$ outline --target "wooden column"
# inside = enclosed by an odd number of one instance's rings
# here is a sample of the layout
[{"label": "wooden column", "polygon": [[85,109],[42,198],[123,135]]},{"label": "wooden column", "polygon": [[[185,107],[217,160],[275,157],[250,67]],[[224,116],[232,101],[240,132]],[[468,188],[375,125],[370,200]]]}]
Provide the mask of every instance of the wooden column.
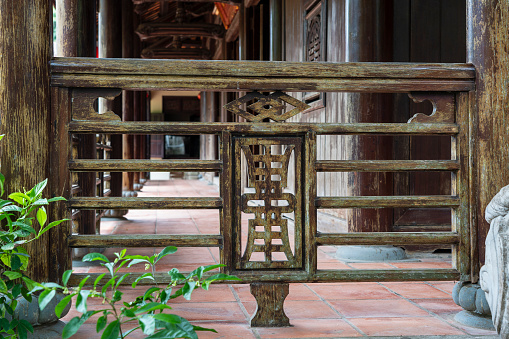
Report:
[{"label": "wooden column", "polygon": [[[1,170],[6,178],[6,193],[27,189],[50,176],[50,107],[49,62],[52,52],[50,34],[51,5],[49,1],[23,0],[18,1],[0,0],[0,84],[1,98],[0,103],[1,133],[6,135],[1,142]],[[28,275],[33,279],[39,281],[46,281],[49,275],[49,234],[26,246],[31,256]],[[47,188],[44,196],[52,195]],[[35,222],[34,227],[38,227]]]},{"label": "wooden column", "polygon": [[[133,42],[134,38],[133,17],[133,4],[131,0],[122,0],[122,52],[122,58],[133,58]],[[134,121],[134,109],[133,104],[134,96],[133,91],[122,91],[122,121]],[[123,196],[129,197],[138,196],[134,191],[134,172],[123,172]],[[123,159],[134,159],[134,135],[123,134]]]},{"label": "wooden column", "polygon": [[257,308],[251,319],[251,327],[279,327],[290,326],[289,318],[286,315],[284,311],[284,301],[289,292],[289,283],[251,283],[250,288],[251,294],[255,297],[257,304]]},{"label": "wooden column", "polygon": [[[477,72],[476,81],[476,91],[471,94],[471,126],[474,139],[472,143],[473,161],[474,169],[471,180],[471,191],[473,232],[477,231],[478,256],[481,263],[485,261],[485,248],[484,243],[490,226],[485,220],[484,212],[487,205],[496,193],[503,187],[509,184],[509,121],[508,117],[509,107],[509,94],[507,90],[507,83],[509,79],[509,37],[507,33],[509,29],[509,2],[505,1],[485,0],[468,0],[467,19],[467,62],[473,63],[476,67]],[[472,272],[478,272],[479,267],[474,267]]]},{"label": "wooden column", "polygon": [[[121,14],[122,0],[99,0],[99,58],[122,58]],[[118,172],[111,172],[110,186],[111,192],[110,196],[115,197],[122,197],[122,173]],[[122,159],[123,155],[122,140],[122,135],[111,135],[111,140],[112,150],[109,156],[113,159]],[[106,105],[105,109],[110,110],[122,117],[122,101],[120,96],[113,100],[105,103]],[[124,216],[123,211],[117,210],[110,210],[108,216]]]},{"label": "wooden column", "polygon": [[[56,33],[57,43],[57,49],[54,56],[67,57],[95,57],[96,51],[96,7],[95,2],[83,0],[60,0],[56,2],[57,18],[57,29]],[[78,158],[85,159],[96,159],[96,140],[95,135],[78,135]],[[78,183],[81,189],[81,196],[95,197],[97,193],[96,178],[96,172],[78,173]],[[79,234],[96,234],[96,210],[82,210],[79,215]]]},{"label": "wooden column", "polygon": [[[349,12],[345,13],[348,17],[346,30],[347,40],[346,44],[347,52],[347,61],[351,62],[384,61],[390,61],[390,43],[392,36],[391,31],[387,29],[385,14],[386,8],[377,1],[365,0],[349,0]],[[347,121],[354,123],[369,123],[390,121],[392,114],[390,96],[382,94],[346,94],[349,96],[346,115]],[[392,159],[392,141],[391,137],[369,136],[355,136],[350,138],[349,153],[346,157],[356,160],[375,160]],[[391,173],[377,172],[379,173],[360,172],[350,173],[348,179],[350,194],[354,196],[385,195],[392,195],[392,178]],[[392,211],[388,209],[354,209],[348,215],[348,228],[350,232],[382,232],[391,230],[392,222]]]}]

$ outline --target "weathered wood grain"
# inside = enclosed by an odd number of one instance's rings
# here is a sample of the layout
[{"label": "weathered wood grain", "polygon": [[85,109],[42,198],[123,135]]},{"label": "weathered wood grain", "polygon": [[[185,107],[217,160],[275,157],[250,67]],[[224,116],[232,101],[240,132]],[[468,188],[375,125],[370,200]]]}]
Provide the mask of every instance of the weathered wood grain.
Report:
[{"label": "weathered wood grain", "polygon": [[87,248],[102,247],[164,247],[168,246],[187,247],[218,247],[222,245],[222,235],[209,235],[205,234],[195,235],[176,235],[154,234],[130,234],[128,235],[118,234],[116,235],[73,235],[69,236],[68,243],[68,247],[83,247]]},{"label": "weathered wood grain", "polygon": [[460,162],[453,160],[449,161],[429,160],[401,160],[397,161],[387,160],[359,160],[355,161],[345,160],[322,160],[316,162],[315,166],[317,171],[328,172],[388,172],[411,171],[454,171],[460,169]]},{"label": "weathered wood grain", "polygon": [[460,241],[459,233],[454,232],[412,233],[408,232],[371,232],[353,233],[319,233],[316,237],[317,245],[415,245],[438,244],[458,244]]},{"label": "weathered wood grain", "polygon": [[68,203],[69,208],[86,209],[214,209],[222,207],[222,198],[201,197],[199,198],[193,197],[183,198],[163,198],[159,197],[155,198],[147,198],[113,197],[109,198],[97,197],[77,197],[69,200]]},{"label": "weathered wood grain", "polygon": [[150,171],[155,172],[189,171],[197,171],[218,172],[222,170],[223,166],[223,161],[207,160],[183,160],[179,159],[171,160],[153,160],[131,159],[110,159],[98,160],[76,159],[69,161],[69,168],[71,171],[84,172],[107,171],[124,172]]},{"label": "weathered wood grain", "polygon": [[247,75],[259,77],[295,77],[318,78],[385,78],[408,79],[460,79],[475,80],[475,67],[470,64],[451,64],[441,63],[429,64],[407,63],[378,63],[374,62],[346,63],[320,62],[251,61],[220,60],[208,61],[160,60],[119,59],[76,58],[55,58],[50,62],[52,74],[81,74],[114,75],[154,75],[219,76],[232,76]]},{"label": "weathered wood grain", "polygon": [[252,283],[250,286],[250,292],[256,298],[257,308],[250,321],[251,327],[279,327],[290,326],[290,321],[284,311],[284,301],[289,292],[289,283]]},{"label": "weathered wood grain", "polygon": [[62,74],[54,73],[51,78],[51,86],[72,87],[122,88],[126,90],[176,90],[224,91],[229,92],[250,91],[254,89],[261,91],[310,92],[348,92],[391,93],[418,91],[470,91],[474,89],[473,81],[460,79],[461,80],[444,79],[440,80],[428,79],[408,79],[376,78],[354,79],[332,78],[327,79],[319,78],[266,77],[262,74],[256,77],[240,76],[234,77],[216,76],[212,77],[198,76],[148,75]]},{"label": "weathered wood grain", "polygon": [[457,124],[430,124],[382,123],[378,124],[372,123],[360,123],[356,124],[340,123],[331,124],[323,123],[277,123],[272,124],[266,123],[231,123],[217,122],[213,123],[157,122],[80,122],[74,121],[69,124],[69,131],[73,133],[117,133],[186,135],[193,134],[218,134],[225,130],[235,133],[247,133],[263,135],[270,135],[288,133],[305,133],[312,130],[319,135],[327,134],[334,135],[357,135],[376,134],[399,135],[456,135],[459,131]]},{"label": "weathered wood grain", "polygon": [[385,208],[408,207],[458,207],[460,203],[459,197],[447,196],[359,196],[351,197],[318,197],[315,201],[316,207],[321,208]]},{"label": "weathered wood grain", "polygon": [[[317,283],[340,282],[365,282],[374,281],[378,282],[389,281],[453,281],[459,279],[459,272],[454,269],[421,269],[417,270],[403,269],[391,269],[387,270],[318,270],[315,275],[309,276],[305,271],[293,271],[292,275],[269,271],[263,272],[233,272],[243,280],[225,281],[221,281],[217,283],[226,283],[230,284],[259,282],[295,283],[300,282]],[[73,273],[70,278],[68,286],[77,286],[82,279],[89,275],[88,283],[92,284],[100,273]],[[171,282],[169,275],[166,273],[157,273],[154,275],[157,281],[162,284]],[[122,284],[132,284],[142,273],[133,273],[123,281]],[[144,279],[138,284],[151,284],[151,281]],[[205,278],[213,274],[209,272],[203,275]],[[189,272],[180,272],[184,275]]]}]

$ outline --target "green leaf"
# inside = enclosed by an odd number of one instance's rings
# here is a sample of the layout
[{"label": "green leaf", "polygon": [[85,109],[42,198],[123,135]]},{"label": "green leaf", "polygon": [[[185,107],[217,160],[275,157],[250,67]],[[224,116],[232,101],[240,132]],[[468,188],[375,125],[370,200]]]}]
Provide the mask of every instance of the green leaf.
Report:
[{"label": "green leaf", "polygon": [[62,278],[62,282],[64,286],[67,286],[68,281],[73,271],[74,270],[67,270],[63,273]]},{"label": "green leaf", "polygon": [[39,199],[36,201],[32,203],[32,205],[37,206],[48,205],[49,203],[47,199],[43,198],[44,199]]},{"label": "green leaf", "polygon": [[96,332],[98,333],[104,329],[107,323],[107,315],[106,311],[105,314],[102,316],[98,318],[96,326]]},{"label": "green leaf", "polygon": [[116,277],[112,277],[102,288],[102,294],[104,295],[106,293],[107,289],[109,286],[114,284],[116,279]]},{"label": "green leaf", "polygon": [[88,279],[89,279],[90,275],[87,275],[86,277],[81,280],[78,286],[80,290],[83,286],[84,286]]},{"label": "green leaf", "polygon": [[84,256],[82,260],[84,262],[100,260],[105,262],[108,263],[109,263],[109,261],[107,257],[100,253],[89,253]]},{"label": "green leaf", "polygon": [[67,200],[63,197],[59,197],[61,196],[57,197],[56,197],[48,199],[48,202],[52,203],[50,202],[61,201],[65,201]]},{"label": "green leaf", "polygon": [[8,289],[4,281],[0,279],[0,292],[3,293],[7,293],[8,291]]},{"label": "green leaf", "polygon": [[1,250],[5,251],[9,251],[14,249],[15,245],[13,242],[12,243],[8,243],[2,246],[1,245]]},{"label": "green leaf", "polygon": [[156,263],[161,259],[167,255],[175,253],[177,251],[177,247],[173,246],[169,246],[165,248],[157,255],[157,258],[154,263]]},{"label": "green leaf", "polygon": [[29,193],[32,192],[33,192],[34,195],[32,196],[36,197],[40,195],[46,186],[47,184],[48,179],[46,179],[35,185]]},{"label": "green leaf", "polygon": [[118,336],[120,331],[120,324],[118,320],[115,320],[108,325],[104,331],[101,337],[101,339],[117,339]]},{"label": "green leaf", "polygon": [[148,335],[152,335],[154,333],[155,329],[155,319],[149,314],[145,314],[139,319],[139,323],[144,334]]},{"label": "green leaf", "polygon": [[9,195],[8,198],[23,206],[24,206],[31,200],[30,197],[23,193],[19,192],[14,192]]},{"label": "green leaf", "polygon": [[208,290],[209,286],[212,282],[220,280],[225,281],[241,281],[241,279],[235,276],[229,275],[223,273],[219,273],[210,277],[209,277],[202,282],[202,287],[204,290]]},{"label": "green leaf", "polygon": [[46,232],[52,228],[56,226],[65,221],[71,220],[69,219],[63,219],[61,220],[54,221],[48,224],[48,225],[39,231],[38,237],[39,237]]},{"label": "green leaf", "polygon": [[44,289],[44,286],[32,280],[27,277],[23,276],[22,279],[25,283],[27,287],[28,290],[32,292],[38,290]]},{"label": "green leaf", "polygon": [[159,302],[152,302],[147,304],[142,306],[142,307],[135,311],[136,314],[144,313],[154,311],[156,310],[171,309],[171,307],[167,305],[158,303]]},{"label": "green leaf", "polygon": [[71,300],[74,295],[75,294],[73,294],[65,296],[60,302],[59,302],[55,308],[55,313],[60,319],[60,317],[62,313],[65,309]]},{"label": "green leaf", "polygon": [[92,316],[98,313],[103,311],[101,310],[97,311],[89,311],[81,316],[82,317],[76,317],[71,319],[65,326],[62,333],[62,339],[67,339],[76,333],[79,329],[82,324]]},{"label": "green leaf", "polygon": [[181,322],[181,317],[173,314],[159,313],[157,313],[152,316],[156,319],[169,323],[177,324]]},{"label": "green leaf", "polygon": [[0,211],[3,212],[21,212],[22,210],[22,208],[16,205],[8,205],[4,207],[2,207],[2,209]]},{"label": "green leaf", "polygon": [[188,281],[184,284],[183,291],[183,296],[186,300],[190,300],[191,299],[191,295],[194,290],[196,286],[196,282],[194,281]]},{"label": "green leaf", "polygon": [[[41,227],[42,228],[43,228],[47,220],[47,214],[44,206],[42,206],[37,210],[36,217]],[[40,231],[40,233],[39,236],[41,233]]]},{"label": "green leaf", "polygon": [[144,293],[143,298],[144,301],[148,298],[152,296],[153,293],[158,291],[161,289],[157,287],[152,287],[150,288]]},{"label": "green leaf", "polygon": [[8,271],[3,272],[3,274],[7,276],[9,279],[10,280],[18,279],[18,278],[22,277],[22,274],[18,272]]},{"label": "green leaf", "polygon": [[56,290],[44,290],[39,296],[39,307],[41,311],[46,307],[48,303],[52,300],[56,293]]},{"label": "green leaf", "polygon": [[19,320],[20,323],[18,323],[31,333],[35,332],[34,331],[33,327],[32,326],[29,322],[23,319]]},{"label": "green leaf", "polygon": [[81,313],[86,313],[87,311],[87,299],[91,291],[87,290],[81,290],[77,296],[76,303],[76,310]]},{"label": "green leaf", "polygon": [[118,287],[122,282],[124,279],[131,275],[131,273],[127,273],[123,275],[119,278],[119,279],[115,286],[115,288],[119,288]]},{"label": "green leaf", "polygon": [[128,265],[127,267],[131,267],[133,265],[140,263],[149,263],[151,262],[147,259],[133,259]]},{"label": "green leaf", "polygon": [[11,293],[13,297],[13,298],[17,298],[20,295],[22,286],[21,284],[17,284],[12,288]]},{"label": "green leaf", "polygon": [[100,281],[106,274],[107,273],[102,273],[104,274],[99,275],[94,282],[94,286],[93,284],[94,289],[95,289],[97,285]]},{"label": "green leaf", "polygon": [[136,278],[134,282],[132,284],[132,288],[135,288],[140,280],[145,279],[147,278],[152,280],[155,281],[155,280],[152,273],[148,272]]},{"label": "green leaf", "polygon": [[17,270],[23,267],[23,263],[18,255],[14,254],[12,256],[11,254],[11,259],[10,266],[12,270]]}]

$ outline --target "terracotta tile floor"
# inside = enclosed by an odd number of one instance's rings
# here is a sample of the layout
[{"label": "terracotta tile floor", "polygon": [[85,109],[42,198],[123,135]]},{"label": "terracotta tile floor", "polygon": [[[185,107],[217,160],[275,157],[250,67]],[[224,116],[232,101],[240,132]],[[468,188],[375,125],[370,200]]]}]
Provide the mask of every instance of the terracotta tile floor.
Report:
[{"label": "terracotta tile floor", "polygon": [[[285,302],[285,311],[293,326],[284,328],[250,328],[249,320],[256,307],[255,301],[249,290],[249,285],[212,285],[210,291],[196,290],[191,301],[177,299],[171,304],[175,313],[185,317],[197,325],[216,329],[219,333],[199,332],[199,338],[335,338],[377,336],[459,336],[466,337],[493,336],[497,333],[463,326],[453,320],[454,315],[462,309],[452,301],[451,294],[455,282],[388,282],[301,284],[290,284],[290,293]],[[101,223],[101,234],[219,234],[219,211],[197,210],[158,211],[132,210],[126,216],[126,220],[106,219]],[[382,263],[343,263],[334,258],[335,249],[331,247],[319,247],[319,269],[377,269],[450,267],[450,260],[445,257]],[[217,187],[198,180],[173,179],[168,181],[148,181],[138,196],[174,196],[193,197],[218,195]],[[162,259],[158,270],[166,271],[173,267],[187,272],[201,265],[217,263],[219,259],[218,248],[180,248],[177,253]],[[94,317],[83,325],[80,331],[73,338],[98,338]],[[76,263],[76,272],[103,272],[99,266],[85,266]],[[128,249],[129,254],[154,254],[154,249]],[[128,299],[146,289],[138,286],[135,292],[127,286],[124,290]],[[79,313],[73,308],[63,320],[68,321]],[[101,307],[100,300],[89,300],[89,306]],[[104,254],[111,256],[120,249],[106,249]],[[128,338],[143,338],[141,333]],[[140,265],[135,271],[141,272],[145,269]]]}]

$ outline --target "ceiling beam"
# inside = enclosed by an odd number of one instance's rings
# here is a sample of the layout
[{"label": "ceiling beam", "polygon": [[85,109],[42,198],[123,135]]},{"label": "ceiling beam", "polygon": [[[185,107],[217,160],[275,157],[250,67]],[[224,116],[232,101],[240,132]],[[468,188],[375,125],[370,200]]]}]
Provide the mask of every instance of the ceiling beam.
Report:
[{"label": "ceiling beam", "polygon": [[203,23],[145,23],[138,26],[136,32],[142,41],[154,37],[166,37],[171,35],[175,36],[198,37],[208,37],[218,39],[222,38],[224,36],[225,30],[222,25]]},{"label": "ceiling beam", "polygon": [[[204,2],[202,3],[211,2],[218,2],[227,3],[231,4],[236,5],[240,4],[242,0],[179,0],[177,1],[186,2]],[[147,3],[162,2],[176,2],[176,0],[132,0],[135,5]]]},{"label": "ceiling beam", "polygon": [[186,59],[205,60],[210,59],[210,51],[206,49],[198,48],[171,48],[167,49],[163,48],[157,48],[153,49],[144,49],[141,53],[141,57],[145,59]]}]

